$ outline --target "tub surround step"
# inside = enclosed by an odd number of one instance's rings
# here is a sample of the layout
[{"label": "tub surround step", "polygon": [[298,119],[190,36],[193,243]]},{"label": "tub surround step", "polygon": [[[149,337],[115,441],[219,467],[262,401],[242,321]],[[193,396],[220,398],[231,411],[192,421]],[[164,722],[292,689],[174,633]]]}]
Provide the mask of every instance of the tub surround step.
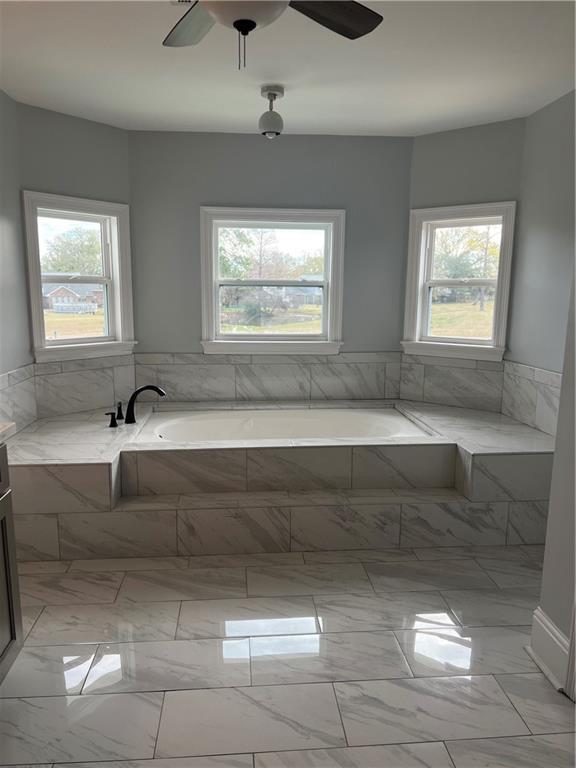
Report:
[{"label": "tub surround step", "polygon": [[278,491],[178,494],[135,496],[122,496],[114,507],[114,511],[175,510],[286,507],[298,507],[359,504],[367,505],[459,502],[466,503],[467,499],[454,488],[437,488],[406,490],[401,489],[351,489],[316,491]]}]

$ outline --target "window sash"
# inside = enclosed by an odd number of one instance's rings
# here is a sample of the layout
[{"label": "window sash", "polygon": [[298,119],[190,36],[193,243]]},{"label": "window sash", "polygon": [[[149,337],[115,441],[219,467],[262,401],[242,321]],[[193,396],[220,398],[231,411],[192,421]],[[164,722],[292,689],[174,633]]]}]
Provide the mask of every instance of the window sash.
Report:
[{"label": "window sash", "polygon": [[430,334],[429,329],[432,303],[431,298],[433,288],[440,287],[450,288],[455,287],[485,287],[494,289],[494,304],[497,305],[498,297],[498,281],[494,279],[441,279],[439,280],[429,280],[422,285],[420,304],[421,308],[420,319],[420,332],[419,337],[421,341],[426,341],[442,343],[463,343],[493,346],[495,342],[496,312],[493,314],[491,336],[487,338],[468,336],[464,337],[454,336],[445,337]]},{"label": "window sash", "polygon": [[[243,280],[224,279],[214,281],[214,303],[215,315],[214,320],[215,340],[224,340],[253,341],[259,340],[274,341],[325,341],[328,337],[328,326],[329,308],[327,300],[329,287],[328,281],[322,282],[318,281],[270,280]],[[221,328],[220,288],[225,286],[242,287],[281,287],[321,288],[323,297],[322,306],[322,331],[318,334],[292,334],[270,333],[238,334],[222,333]]]},{"label": "window sash", "polygon": [[[46,347],[73,345],[81,343],[103,343],[117,340],[114,332],[115,326],[114,302],[112,300],[112,280],[109,278],[105,280],[89,280],[85,283],[103,285],[105,297],[104,296],[105,327],[108,331],[108,334],[93,337],[79,336],[71,337],[67,339],[48,339],[46,336],[45,326],[43,331],[44,335],[44,343]],[[74,280],[68,280],[48,281],[42,280],[42,283],[64,285],[73,285],[84,281]],[[44,308],[42,305],[42,314],[44,317]],[[43,327],[45,321],[43,316]]]}]

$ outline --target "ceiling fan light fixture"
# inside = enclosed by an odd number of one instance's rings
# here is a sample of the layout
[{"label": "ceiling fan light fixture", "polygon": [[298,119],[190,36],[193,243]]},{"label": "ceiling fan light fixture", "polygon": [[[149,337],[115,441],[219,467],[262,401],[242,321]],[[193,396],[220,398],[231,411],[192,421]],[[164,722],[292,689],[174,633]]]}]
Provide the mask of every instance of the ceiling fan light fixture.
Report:
[{"label": "ceiling fan light fixture", "polygon": [[258,127],[259,133],[269,139],[274,139],[282,133],[284,128],[284,123],[280,114],[274,110],[274,104],[277,98],[282,98],[284,94],[284,90],[283,86],[275,85],[266,85],[261,87],[261,95],[269,101],[269,108],[261,116],[258,122]]}]

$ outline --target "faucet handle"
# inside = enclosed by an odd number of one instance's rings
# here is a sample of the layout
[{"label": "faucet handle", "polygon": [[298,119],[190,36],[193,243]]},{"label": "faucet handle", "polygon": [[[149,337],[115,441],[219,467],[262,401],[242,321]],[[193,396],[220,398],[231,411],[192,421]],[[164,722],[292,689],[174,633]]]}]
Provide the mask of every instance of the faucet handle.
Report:
[{"label": "faucet handle", "polygon": [[117,428],[118,426],[116,415],[117,414],[113,411],[111,412],[107,412],[106,415],[110,416],[110,420],[109,427],[112,428]]},{"label": "faucet handle", "polygon": [[122,402],[118,401],[117,405],[116,418],[119,421],[124,420],[124,415],[122,407]]}]

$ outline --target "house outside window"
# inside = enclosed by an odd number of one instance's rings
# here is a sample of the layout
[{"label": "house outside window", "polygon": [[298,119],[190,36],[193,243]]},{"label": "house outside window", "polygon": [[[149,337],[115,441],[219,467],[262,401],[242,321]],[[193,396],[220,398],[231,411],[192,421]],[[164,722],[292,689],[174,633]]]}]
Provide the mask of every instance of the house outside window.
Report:
[{"label": "house outside window", "polygon": [[337,210],[295,210],[216,208],[201,208],[202,295],[203,303],[203,348],[207,354],[237,352],[258,353],[337,354],[341,345],[342,283],[345,212]]},{"label": "house outside window", "polygon": [[515,209],[515,202],[491,204],[412,210],[411,215],[403,348],[405,352],[418,355],[436,355],[501,361],[505,348]]},{"label": "house outside window", "polygon": [[31,311],[36,361],[130,353],[134,346],[128,206],[119,204],[25,191],[24,198]]}]

